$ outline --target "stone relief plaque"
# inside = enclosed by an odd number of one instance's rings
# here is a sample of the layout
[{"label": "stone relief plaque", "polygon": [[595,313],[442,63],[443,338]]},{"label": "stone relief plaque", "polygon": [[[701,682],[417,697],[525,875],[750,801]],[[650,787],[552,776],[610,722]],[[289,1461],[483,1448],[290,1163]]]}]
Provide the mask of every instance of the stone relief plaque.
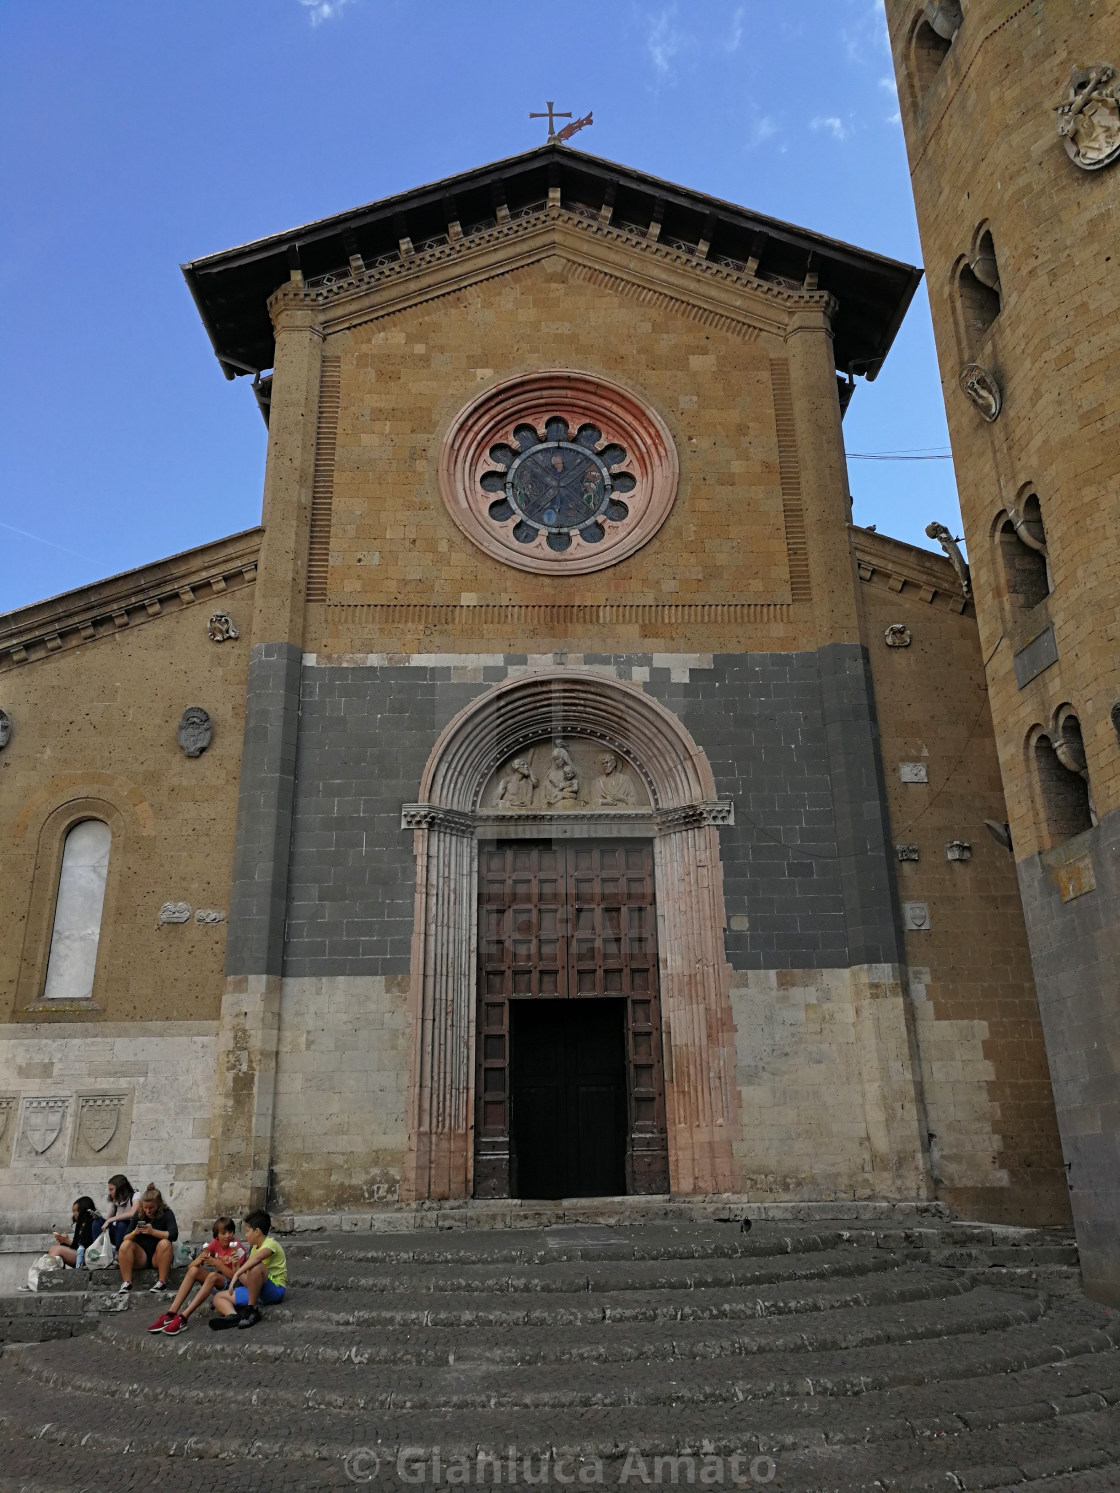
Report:
[{"label": "stone relief plaque", "polygon": [[42,1158],[53,1161],[55,1157],[53,1150],[63,1129],[69,1107],[69,1098],[45,1097],[24,1100],[21,1133],[19,1146],[21,1158],[31,1160]]},{"label": "stone relief plaque", "polygon": [[483,795],[482,809],[501,812],[540,812],[645,810],[651,806],[647,788],[635,770],[617,749],[584,738],[550,738],[522,749],[498,769]]},{"label": "stone relief plaque", "polygon": [[130,1091],[125,1093],[81,1095],[77,1098],[77,1112],[71,1158],[71,1164],[100,1164],[123,1163],[127,1158],[131,1126],[132,1095]]},{"label": "stone relief plaque", "polygon": [[1089,171],[1102,169],[1120,157],[1120,84],[1113,64],[1098,62],[1086,67],[1072,67],[1065,95],[1054,111],[1058,114],[1057,131],[1071,160],[1082,169]]},{"label": "stone relief plaque", "polygon": [[900,762],[899,767],[900,781],[906,784],[927,784],[929,780],[928,775],[928,765],[924,762]]},{"label": "stone relief plaque", "polygon": [[17,1110],[18,1100],[15,1096],[1,1096],[0,1101],[0,1166],[7,1165],[11,1154],[13,1134],[15,1129],[13,1118]]},{"label": "stone relief plaque", "polygon": [[931,926],[928,903],[920,902],[905,902],[902,904],[903,926],[908,931],[929,931]]},{"label": "stone relief plaque", "polygon": [[186,924],[191,918],[191,906],[185,902],[169,901],[162,905],[159,913],[158,926]]},{"label": "stone relief plaque", "polygon": [[217,610],[210,616],[208,624],[208,635],[211,640],[218,643],[229,640],[235,640],[239,638],[239,633],[229,613],[224,610]]},{"label": "stone relief plaque", "polygon": [[226,921],[226,911],[218,909],[207,909],[199,908],[195,914],[195,923],[202,925],[216,925]]},{"label": "stone relief plaque", "polygon": [[179,722],[177,737],[180,746],[188,758],[197,758],[204,752],[211,742],[213,731],[212,721],[207,711],[201,707],[195,706],[186,708]]},{"label": "stone relief plaque", "polygon": [[905,624],[897,623],[888,626],[883,637],[887,646],[891,648],[907,648],[911,646],[912,638],[911,630]]}]

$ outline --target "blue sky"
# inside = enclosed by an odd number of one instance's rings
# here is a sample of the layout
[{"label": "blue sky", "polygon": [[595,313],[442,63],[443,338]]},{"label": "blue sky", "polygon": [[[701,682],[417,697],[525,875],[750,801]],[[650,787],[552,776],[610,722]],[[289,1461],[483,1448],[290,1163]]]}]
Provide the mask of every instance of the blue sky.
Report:
[{"label": "blue sky", "polygon": [[[921,262],[881,0],[653,0],[567,0],[563,5],[517,0],[105,0],[12,0],[0,9],[0,191],[7,231],[0,241],[0,379],[0,611],[16,607],[258,523],[266,436],[247,382],[222,378],[178,268],[181,262],[527,149],[544,137],[527,115],[546,101],[596,117],[579,148],[914,263]],[[924,288],[875,384],[860,383],[845,423],[848,452],[949,450]],[[930,518],[960,525],[951,461],[853,461],[850,466],[856,520],[928,547],[923,531]]]}]

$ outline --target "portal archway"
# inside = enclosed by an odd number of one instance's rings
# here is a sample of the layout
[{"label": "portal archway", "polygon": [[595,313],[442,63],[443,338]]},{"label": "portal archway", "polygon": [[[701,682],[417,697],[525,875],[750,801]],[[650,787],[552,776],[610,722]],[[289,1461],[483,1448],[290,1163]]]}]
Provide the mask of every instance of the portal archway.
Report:
[{"label": "portal archway", "polygon": [[[441,733],[423,773],[418,802],[404,807],[401,827],[413,830],[417,869],[412,959],[408,1157],[401,1191],[410,1199],[467,1197],[472,1194],[477,968],[476,916],[478,840],[497,831],[570,838],[624,832],[650,836],[654,849],[669,1171],[673,1193],[707,1194],[737,1189],[732,1143],[737,1134],[737,1092],[734,1082],[734,1032],[729,999],[730,973],[723,950],[724,911],[718,825],[732,822],[732,804],[716,797],[714,778],[704,754],[676,716],[634,686],[570,668],[529,673],[496,686],[460,712]],[[500,766],[546,735],[590,741],[616,750],[642,778],[650,807],[623,809],[596,807],[505,812],[483,806],[483,795]]]}]

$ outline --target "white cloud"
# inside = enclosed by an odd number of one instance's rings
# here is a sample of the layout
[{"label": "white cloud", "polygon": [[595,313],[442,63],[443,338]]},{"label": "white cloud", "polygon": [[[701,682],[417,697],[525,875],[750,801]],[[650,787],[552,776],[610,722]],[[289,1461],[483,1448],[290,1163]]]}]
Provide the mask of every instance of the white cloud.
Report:
[{"label": "white cloud", "polygon": [[743,31],[743,19],[745,11],[745,6],[739,6],[735,11],[732,17],[728,36],[722,47],[727,53],[734,53],[738,48],[742,39]]},{"label": "white cloud", "polygon": [[647,36],[647,49],[656,71],[663,78],[668,77],[673,69],[674,60],[683,45],[684,39],[676,24],[677,6],[672,4],[650,17],[650,24]]},{"label": "white cloud", "polygon": [[763,144],[778,133],[778,124],[772,116],[766,115],[755,120],[750,128],[747,139],[747,149],[754,149]]},{"label": "white cloud", "polygon": [[838,117],[834,116],[824,117],[819,116],[812,119],[810,123],[810,128],[815,131],[824,131],[831,134],[836,141],[842,142],[849,138],[851,132],[848,126]]},{"label": "white cloud", "polygon": [[312,26],[317,26],[322,23],[338,16],[350,0],[299,0],[300,5],[307,10],[309,19]]}]

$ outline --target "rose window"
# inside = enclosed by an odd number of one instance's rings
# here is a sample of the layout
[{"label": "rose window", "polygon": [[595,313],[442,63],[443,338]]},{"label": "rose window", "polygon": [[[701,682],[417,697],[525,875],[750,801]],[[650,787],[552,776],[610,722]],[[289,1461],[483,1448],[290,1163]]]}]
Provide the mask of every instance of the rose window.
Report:
[{"label": "rose window", "polygon": [[634,475],[622,469],[627,455],[621,444],[604,442],[601,430],[588,422],[580,426],[572,439],[567,420],[555,416],[546,422],[542,436],[532,425],[518,424],[513,433],[518,449],[499,442],[488,453],[497,469],[482,474],[480,487],[489,494],[502,494],[488,505],[488,515],[495,524],[512,525],[512,536],[519,544],[534,544],[542,534],[549,549],[559,553],[566,552],[576,538],[586,544],[598,544],[604,539],[608,526],[624,523],[631,513],[622,496],[633,492],[637,484]]},{"label": "rose window", "polygon": [[545,573],[583,573],[617,563],[648,541],[666,520],[676,493],[678,471],[675,447],[661,418],[629,391],[600,378],[572,372],[551,372],[515,379],[489,390],[458,415],[444,440],[439,471],[441,493],[451,517],[468,538],[494,558],[521,569]]}]

